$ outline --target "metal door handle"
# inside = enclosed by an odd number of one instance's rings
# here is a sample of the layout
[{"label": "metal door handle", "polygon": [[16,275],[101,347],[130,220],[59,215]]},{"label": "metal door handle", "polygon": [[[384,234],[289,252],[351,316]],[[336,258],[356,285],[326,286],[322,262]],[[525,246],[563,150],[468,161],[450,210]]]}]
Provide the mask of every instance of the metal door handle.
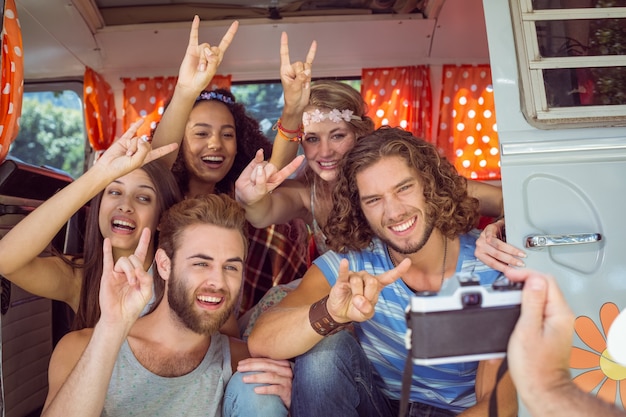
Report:
[{"label": "metal door handle", "polygon": [[602,238],[601,234],[597,233],[582,233],[578,234],[548,235],[530,235],[525,238],[525,248],[540,248],[554,246],[573,245],[593,243],[600,241]]}]

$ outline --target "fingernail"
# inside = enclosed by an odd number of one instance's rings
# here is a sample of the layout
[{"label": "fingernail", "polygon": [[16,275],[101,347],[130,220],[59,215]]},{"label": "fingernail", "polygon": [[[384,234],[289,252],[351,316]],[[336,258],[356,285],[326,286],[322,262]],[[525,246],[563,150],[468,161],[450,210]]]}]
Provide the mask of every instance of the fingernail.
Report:
[{"label": "fingernail", "polygon": [[516,266],[521,267],[525,267],[525,263],[521,261],[518,260],[516,263]]}]

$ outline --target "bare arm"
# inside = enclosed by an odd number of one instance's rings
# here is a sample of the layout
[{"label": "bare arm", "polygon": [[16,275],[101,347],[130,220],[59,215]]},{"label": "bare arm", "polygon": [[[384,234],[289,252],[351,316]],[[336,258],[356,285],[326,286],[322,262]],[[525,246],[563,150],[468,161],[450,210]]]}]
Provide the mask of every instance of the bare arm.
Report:
[{"label": "bare arm", "polygon": [[410,268],[410,259],[405,259],[395,268],[376,276],[363,271],[357,272],[349,270],[348,260],[343,259],[340,264],[337,280],[334,286],[330,287],[321,270],[315,264],[308,270],[298,288],[288,294],[279,305],[262,314],[255,325],[248,340],[249,349],[253,356],[264,356],[276,359],[289,359],[307,351],[319,342],[323,337],[314,330],[309,320],[309,310],[313,303],[328,295],[326,306],[330,317],[338,323],[361,322],[368,320],[373,316],[376,303],[381,290],[387,285],[396,280]]},{"label": "bare arm", "polygon": [[[281,37],[280,56],[281,64],[280,68],[281,82],[283,87],[285,103],[280,119],[283,127],[291,131],[295,131],[302,125],[302,113],[309,102],[312,64],[316,53],[317,43],[313,41],[305,60],[291,63],[289,53],[287,33],[283,32]],[[277,134],[274,141],[270,162],[280,170],[297,156],[299,142],[289,141]],[[295,137],[296,133],[289,135]]]},{"label": "bare arm", "polygon": [[479,213],[483,216],[493,217],[496,218],[504,215],[504,211],[502,191],[501,187],[478,181],[468,180],[467,185],[468,194],[473,197],[479,200]]},{"label": "bare arm", "polygon": [[[292,64],[289,55],[289,45],[287,35],[284,31],[280,39],[280,80],[283,86],[285,102],[280,120],[285,129],[292,131],[298,130],[302,123],[302,114],[309,101],[311,82],[311,70],[317,49],[317,42],[313,41],[304,62],[298,61]],[[280,170],[295,158],[298,152],[298,142],[289,141],[277,134],[274,141],[270,163]],[[289,135],[295,137],[296,133]]]},{"label": "bare arm", "polygon": [[110,239],[105,239],[103,246],[104,257],[102,283],[100,291],[100,300],[102,315],[94,329],[71,333],[64,338],[54,351],[49,370],[49,390],[42,416],[72,417],[77,416],[101,416],[108,387],[119,350],[134,323],[152,295],[152,277],[143,268],[151,233],[145,228],[134,254],[127,258],[122,256],[114,266]]},{"label": "bare arm", "polygon": [[[188,118],[197,97],[209,84],[223,58],[225,52],[233,39],[238,27],[238,21],[233,22],[218,46],[212,46],[207,43],[198,44],[198,31],[200,22],[198,16],[194,16],[187,48],[179,70],[179,74],[172,98],[163,115],[153,135],[152,142],[155,147],[173,143],[181,144]],[[176,154],[172,154],[163,159],[171,167],[176,159]]]},{"label": "bare arm", "polygon": [[509,368],[521,399],[534,417],[571,417],[586,416],[625,417],[626,413],[616,407],[580,390],[571,380],[569,368],[569,357],[572,344],[574,327],[574,316],[553,278],[545,274],[528,270],[512,270],[507,271],[507,277],[515,281],[525,281],[522,297],[522,308],[520,317],[509,342],[508,349]]},{"label": "bare arm", "polygon": [[97,325],[95,329],[86,329],[66,335],[59,343],[55,349],[51,359],[48,373],[49,383],[49,389],[42,416],[51,416],[68,417],[75,416],[96,417],[101,415],[107,390],[116,358],[125,336],[109,329],[101,328]]},{"label": "bare arm", "polygon": [[298,287],[292,291],[276,306],[263,313],[258,319],[248,339],[248,347],[253,357],[267,357],[275,359],[289,359],[307,351],[321,340],[322,336],[315,332],[309,323],[309,309],[311,305],[329,293],[330,287],[323,274],[317,266],[313,265],[307,272]]},{"label": "bare arm", "polygon": [[45,249],[70,217],[93,197],[115,179],[128,173],[145,163],[175,149],[175,145],[151,151],[149,144],[133,136],[140,125],[142,121],[132,124],[128,131],[109,148],[89,171],[50,198],[16,225],[0,242],[0,273],[17,285],[30,292],[40,296],[64,301],[71,305],[75,311],[78,306],[82,275],[82,271],[73,271],[71,267],[55,257],[38,258],[39,254]]}]

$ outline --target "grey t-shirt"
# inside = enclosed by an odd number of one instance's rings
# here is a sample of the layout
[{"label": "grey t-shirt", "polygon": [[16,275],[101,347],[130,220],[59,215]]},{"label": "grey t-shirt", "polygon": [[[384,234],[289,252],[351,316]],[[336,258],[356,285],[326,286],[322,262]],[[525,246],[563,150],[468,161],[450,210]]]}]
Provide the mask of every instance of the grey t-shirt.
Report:
[{"label": "grey t-shirt", "polygon": [[229,341],[227,336],[217,333],[211,337],[211,344],[203,360],[198,367],[188,374],[178,377],[162,377],[154,374],[143,367],[137,360],[126,340],[122,346],[116,362],[108,389],[102,416],[131,416],[151,416],[222,417],[222,402],[226,386],[232,375]]}]

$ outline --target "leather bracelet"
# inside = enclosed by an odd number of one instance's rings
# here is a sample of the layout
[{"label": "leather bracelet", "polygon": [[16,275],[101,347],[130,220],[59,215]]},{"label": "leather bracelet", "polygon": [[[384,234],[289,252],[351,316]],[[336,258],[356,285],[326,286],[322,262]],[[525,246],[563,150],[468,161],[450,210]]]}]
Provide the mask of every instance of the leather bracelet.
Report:
[{"label": "leather bracelet", "polygon": [[320,300],[312,304],[309,311],[309,318],[311,326],[317,333],[323,336],[327,336],[335,333],[341,330],[352,323],[351,322],[341,323],[335,321],[330,315],[327,309],[327,305],[326,304],[329,296],[328,295]]}]

